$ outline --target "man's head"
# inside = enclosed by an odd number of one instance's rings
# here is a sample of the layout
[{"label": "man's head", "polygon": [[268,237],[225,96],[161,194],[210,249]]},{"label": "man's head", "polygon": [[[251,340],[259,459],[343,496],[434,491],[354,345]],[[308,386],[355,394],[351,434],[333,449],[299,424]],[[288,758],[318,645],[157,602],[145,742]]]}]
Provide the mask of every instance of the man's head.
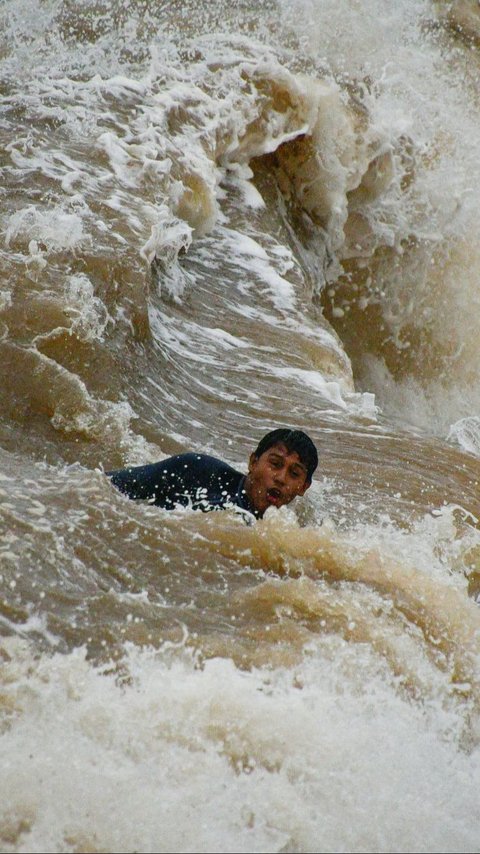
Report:
[{"label": "man's head", "polygon": [[304,494],[311,484],[312,476],[318,464],[318,454],[312,441],[304,432],[285,428],[279,428],[265,435],[254,452],[250,455],[248,475],[246,479],[245,488],[248,497],[257,512],[262,515],[270,505],[278,507],[288,504],[296,497]]}]

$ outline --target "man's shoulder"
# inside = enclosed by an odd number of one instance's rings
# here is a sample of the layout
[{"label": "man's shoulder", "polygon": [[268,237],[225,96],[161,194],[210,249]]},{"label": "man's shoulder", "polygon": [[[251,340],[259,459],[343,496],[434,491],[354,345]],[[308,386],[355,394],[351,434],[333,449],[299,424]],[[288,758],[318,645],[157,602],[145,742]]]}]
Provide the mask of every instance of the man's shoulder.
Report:
[{"label": "man's shoulder", "polygon": [[184,499],[188,496],[195,509],[218,509],[241,503],[239,497],[241,486],[245,476],[227,463],[220,459],[211,455],[189,452],[165,460],[162,465],[162,480],[167,481],[170,489],[174,491],[177,497]]},{"label": "man's shoulder", "polygon": [[219,458],[211,455],[192,452],[186,452],[163,460],[161,464],[169,469],[198,471],[206,473],[210,472],[215,473],[220,473],[224,472],[233,475],[243,476],[241,472],[237,470],[227,463]]}]

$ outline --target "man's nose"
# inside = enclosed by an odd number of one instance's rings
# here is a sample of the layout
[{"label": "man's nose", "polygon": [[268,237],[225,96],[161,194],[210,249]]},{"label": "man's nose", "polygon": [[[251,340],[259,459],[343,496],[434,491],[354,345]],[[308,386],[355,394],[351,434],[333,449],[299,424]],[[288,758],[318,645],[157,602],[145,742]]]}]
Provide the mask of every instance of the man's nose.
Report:
[{"label": "man's nose", "polygon": [[275,472],[274,479],[276,482],[284,484],[285,483],[286,475],[286,469],[285,467],[281,469],[277,469]]}]

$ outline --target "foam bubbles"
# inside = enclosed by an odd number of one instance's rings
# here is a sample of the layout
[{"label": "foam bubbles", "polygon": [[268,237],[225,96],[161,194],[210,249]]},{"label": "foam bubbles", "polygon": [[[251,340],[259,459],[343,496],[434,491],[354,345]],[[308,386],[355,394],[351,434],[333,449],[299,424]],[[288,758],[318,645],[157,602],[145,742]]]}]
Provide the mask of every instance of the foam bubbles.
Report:
[{"label": "foam bubbles", "polygon": [[[123,681],[87,662],[82,651],[34,660],[19,641],[10,641],[2,669],[3,769],[1,785],[0,834],[11,850],[185,850],[210,851],[314,850],[474,850],[476,843],[476,796],[480,771],[477,753],[457,752],[455,714],[415,706],[398,698],[364,648],[325,643],[321,657],[313,648],[294,672],[240,672],[226,660],[214,659],[200,667],[180,650],[161,653],[131,650],[128,659],[129,680]],[[365,815],[375,815],[375,821],[365,821]]]},{"label": "foam bubbles", "polygon": [[10,217],[6,232],[6,245],[8,246],[18,237],[44,244],[48,251],[62,249],[71,250],[81,246],[85,239],[82,218],[77,214],[66,211],[60,206],[47,211],[39,209],[32,204],[18,211]]},{"label": "foam bubbles", "polygon": [[101,300],[95,296],[93,286],[87,276],[79,274],[70,277],[67,281],[65,291],[66,312],[72,319],[70,330],[82,340],[87,341],[102,339],[109,319],[108,313],[105,306]]},{"label": "foam bubbles", "polygon": [[480,417],[476,416],[471,416],[460,420],[451,425],[447,438],[449,441],[453,441],[459,444],[464,450],[477,456],[480,456]]}]

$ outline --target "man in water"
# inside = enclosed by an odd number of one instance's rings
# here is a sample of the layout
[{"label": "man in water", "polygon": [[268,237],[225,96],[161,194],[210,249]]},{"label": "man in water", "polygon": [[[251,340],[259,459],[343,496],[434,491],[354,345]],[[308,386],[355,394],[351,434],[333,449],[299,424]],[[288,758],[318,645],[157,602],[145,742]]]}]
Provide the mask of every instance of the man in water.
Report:
[{"label": "man in water", "polygon": [[280,428],[266,434],[250,457],[247,476],[215,457],[194,453],[180,454],[156,463],[107,472],[113,483],[118,489],[132,499],[142,499],[169,510],[180,505],[203,511],[237,508],[250,514],[258,520],[270,506],[280,507],[289,503],[296,497],[304,494],[311,484],[313,474],[318,464],[317,450],[311,439],[303,431]]}]

